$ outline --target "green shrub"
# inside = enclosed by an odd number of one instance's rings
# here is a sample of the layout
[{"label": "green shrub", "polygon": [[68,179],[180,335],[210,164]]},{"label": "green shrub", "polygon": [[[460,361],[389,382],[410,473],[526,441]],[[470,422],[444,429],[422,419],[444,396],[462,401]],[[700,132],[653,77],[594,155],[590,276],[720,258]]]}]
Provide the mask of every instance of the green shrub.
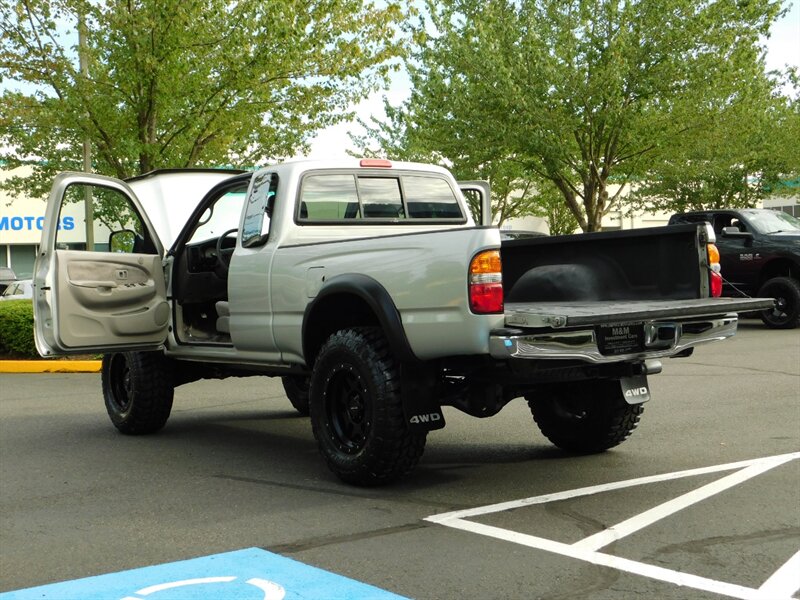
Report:
[{"label": "green shrub", "polygon": [[32,304],[32,300],[14,300],[0,302],[0,352],[14,357],[25,358],[40,358],[35,348],[34,335],[34,324]]}]

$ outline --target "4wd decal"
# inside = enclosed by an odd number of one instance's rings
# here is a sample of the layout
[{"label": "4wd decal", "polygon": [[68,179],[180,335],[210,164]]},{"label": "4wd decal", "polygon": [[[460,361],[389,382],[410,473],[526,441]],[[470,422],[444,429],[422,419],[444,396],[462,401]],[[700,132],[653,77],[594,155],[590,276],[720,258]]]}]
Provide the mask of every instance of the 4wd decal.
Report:
[{"label": "4wd decal", "polygon": [[432,413],[415,415],[410,418],[409,423],[414,424],[424,424],[437,422],[442,420],[443,416],[439,413]]},{"label": "4wd decal", "polygon": [[649,393],[647,387],[640,387],[626,390],[624,394],[625,398],[637,398],[642,396],[646,396]]},{"label": "4wd decal", "polygon": [[629,404],[638,404],[646,402],[650,399],[650,393],[646,375],[637,375],[620,379],[621,388],[625,401]]}]

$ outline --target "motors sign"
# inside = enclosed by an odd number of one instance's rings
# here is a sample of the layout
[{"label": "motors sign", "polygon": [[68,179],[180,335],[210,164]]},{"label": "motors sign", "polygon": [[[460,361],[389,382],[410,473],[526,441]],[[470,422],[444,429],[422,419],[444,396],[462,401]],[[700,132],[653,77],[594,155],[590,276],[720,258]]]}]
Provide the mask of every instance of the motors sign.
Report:
[{"label": "motors sign", "polygon": [[[0,231],[43,231],[44,216],[36,216],[26,215],[24,216],[0,216]],[[67,216],[59,220],[58,228],[68,231],[73,230],[75,226],[75,222],[73,216]]]}]

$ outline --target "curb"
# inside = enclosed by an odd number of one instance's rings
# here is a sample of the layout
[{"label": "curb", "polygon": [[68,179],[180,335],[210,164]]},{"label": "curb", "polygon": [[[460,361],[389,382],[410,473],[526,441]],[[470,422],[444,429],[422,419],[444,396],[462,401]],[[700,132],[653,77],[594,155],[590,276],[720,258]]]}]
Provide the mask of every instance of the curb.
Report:
[{"label": "curb", "polygon": [[101,370],[102,361],[98,360],[0,360],[0,373],[95,373]]}]

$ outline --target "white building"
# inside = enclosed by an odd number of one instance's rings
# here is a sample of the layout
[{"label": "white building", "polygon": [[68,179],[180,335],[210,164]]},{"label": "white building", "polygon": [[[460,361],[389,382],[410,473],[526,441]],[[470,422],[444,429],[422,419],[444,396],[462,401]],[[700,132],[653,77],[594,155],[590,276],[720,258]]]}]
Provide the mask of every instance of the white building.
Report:
[{"label": "white building", "polygon": [[[14,197],[0,190],[0,266],[10,266],[19,279],[30,278],[33,272],[34,263],[40,240],[46,205],[46,199],[35,199],[27,197]],[[60,241],[79,243],[85,241],[85,218],[82,205],[67,205],[59,220],[62,232],[59,236]],[[95,247],[102,249],[104,241],[108,240],[109,230],[98,222],[94,222],[94,231]],[[30,173],[30,167],[20,167],[12,170],[0,170],[0,182],[15,175],[24,176]]]},{"label": "white building", "polygon": [[[13,197],[4,191],[0,191],[0,266],[11,266],[18,278],[29,278],[33,271],[33,266],[41,234],[41,228],[46,204],[44,200],[36,200],[24,197]],[[15,175],[25,175],[31,168],[22,167],[11,170],[0,170],[0,181],[4,181]]]}]

